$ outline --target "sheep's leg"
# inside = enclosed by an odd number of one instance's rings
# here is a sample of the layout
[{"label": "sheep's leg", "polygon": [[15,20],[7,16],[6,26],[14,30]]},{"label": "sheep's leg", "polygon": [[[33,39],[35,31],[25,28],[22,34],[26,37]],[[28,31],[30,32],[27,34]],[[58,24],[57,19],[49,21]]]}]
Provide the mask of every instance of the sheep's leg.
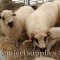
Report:
[{"label": "sheep's leg", "polygon": [[15,45],[17,49],[19,45],[17,40],[16,39],[15,44]]},{"label": "sheep's leg", "polygon": [[51,40],[48,44],[47,46],[47,50],[50,51],[50,50],[55,43],[56,43],[56,38],[55,40]]},{"label": "sheep's leg", "polygon": [[36,50],[36,46],[34,44],[34,50]]},{"label": "sheep's leg", "polygon": [[24,45],[27,43],[32,42],[32,40],[26,40],[21,44]]}]

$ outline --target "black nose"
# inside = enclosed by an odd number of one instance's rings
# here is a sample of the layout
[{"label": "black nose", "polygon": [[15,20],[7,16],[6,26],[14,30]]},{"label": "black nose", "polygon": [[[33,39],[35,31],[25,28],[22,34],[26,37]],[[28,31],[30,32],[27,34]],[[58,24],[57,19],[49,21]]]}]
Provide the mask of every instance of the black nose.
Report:
[{"label": "black nose", "polygon": [[8,26],[11,28],[13,28],[13,21],[12,21],[8,23]]},{"label": "black nose", "polygon": [[45,48],[40,48],[41,53],[42,52],[45,52],[47,50],[46,46]]}]

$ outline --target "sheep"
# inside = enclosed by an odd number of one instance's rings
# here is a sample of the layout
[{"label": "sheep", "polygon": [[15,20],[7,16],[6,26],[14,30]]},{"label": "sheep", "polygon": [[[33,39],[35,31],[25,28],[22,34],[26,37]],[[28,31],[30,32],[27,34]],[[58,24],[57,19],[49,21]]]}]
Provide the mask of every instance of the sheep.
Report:
[{"label": "sheep", "polygon": [[27,19],[26,22],[26,27],[27,35],[29,36],[29,40],[27,40],[22,44],[24,44],[28,42],[29,41],[29,42],[33,42],[34,44],[34,48],[37,47],[41,48],[40,49],[40,51],[45,51],[46,50],[47,40],[47,35],[48,29],[54,26],[55,26],[56,23],[58,23],[58,9],[57,4],[54,4],[54,2],[47,2],[43,4],[36,10],[31,14],[30,15]]},{"label": "sheep", "polygon": [[60,27],[53,27],[49,29],[47,33],[49,35],[48,40],[49,41],[47,45],[47,50],[49,50],[50,52],[51,47],[57,42],[55,41],[60,41]]},{"label": "sheep", "polygon": [[56,60],[56,59],[49,57],[38,57],[33,60]]},{"label": "sheep", "polygon": [[0,15],[1,20],[1,24],[2,30],[9,39],[12,40],[16,41],[16,47],[18,47],[18,40],[22,35],[22,34],[25,29],[25,22],[27,17],[34,11],[32,7],[28,6],[24,6],[18,9],[18,10],[14,12],[11,10],[5,10],[1,12],[1,17]]}]

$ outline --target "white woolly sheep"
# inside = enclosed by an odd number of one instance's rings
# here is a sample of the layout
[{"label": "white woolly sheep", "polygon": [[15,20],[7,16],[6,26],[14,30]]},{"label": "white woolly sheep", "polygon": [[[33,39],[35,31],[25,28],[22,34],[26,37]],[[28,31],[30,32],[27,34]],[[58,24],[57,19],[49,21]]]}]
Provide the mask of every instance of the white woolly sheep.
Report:
[{"label": "white woolly sheep", "polygon": [[2,29],[6,36],[12,40],[15,40],[16,42],[16,48],[18,45],[17,40],[21,37],[22,33],[25,28],[25,23],[26,19],[34,10],[33,11],[32,7],[28,6],[24,6],[20,8],[15,12],[14,12],[10,10],[6,10],[2,11],[1,16],[1,25]]},{"label": "white woolly sheep", "polygon": [[56,59],[49,57],[38,57],[33,60],[56,60]]},{"label": "white woolly sheep", "polygon": [[[54,4],[54,2],[48,2],[43,4],[29,16],[26,21],[26,30],[28,35],[30,39],[29,41],[31,41],[31,39],[34,44],[34,46],[38,46],[40,49],[40,51],[44,51],[46,49],[47,41],[47,35],[48,29],[52,27],[57,23],[58,23],[58,9],[57,4]],[[28,41],[27,39],[26,43]]]}]

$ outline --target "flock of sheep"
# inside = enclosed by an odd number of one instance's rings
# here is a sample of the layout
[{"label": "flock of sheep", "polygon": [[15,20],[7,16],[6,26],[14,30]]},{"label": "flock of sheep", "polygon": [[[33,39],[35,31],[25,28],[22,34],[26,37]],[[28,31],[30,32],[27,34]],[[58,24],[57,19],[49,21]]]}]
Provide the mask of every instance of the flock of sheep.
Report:
[{"label": "flock of sheep", "polygon": [[[25,43],[32,42],[34,44],[34,48],[35,50],[37,46],[39,48],[41,52],[45,52],[45,50],[49,50],[49,52],[52,46],[56,41],[60,40],[60,27],[53,27],[58,25],[56,24],[60,24],[60,19],[59,21],[60,17],[60,1],[54,1],[52,2],[47,2],[43,4],[37,9],[34,11],[32,7],[28,6],[24,6],[20,8],[16,11],[15,12],[11,10],[5,10],[1,12],[1,17],[0,15],[1,21],[1,26],[3,31],[8,38],[12,40],[15,40],[15,44],[18,49],[18,45],[19,47],[18,41],[19,39],[26,30],[26,32],[29,38],[29,40],[25,40],[22,44],[24,45]],[[41,57],[39,58],[34,59],[37,60],[49,60],[47,59],[51,60],[55,60],[55,59],[47,57]]]}]

